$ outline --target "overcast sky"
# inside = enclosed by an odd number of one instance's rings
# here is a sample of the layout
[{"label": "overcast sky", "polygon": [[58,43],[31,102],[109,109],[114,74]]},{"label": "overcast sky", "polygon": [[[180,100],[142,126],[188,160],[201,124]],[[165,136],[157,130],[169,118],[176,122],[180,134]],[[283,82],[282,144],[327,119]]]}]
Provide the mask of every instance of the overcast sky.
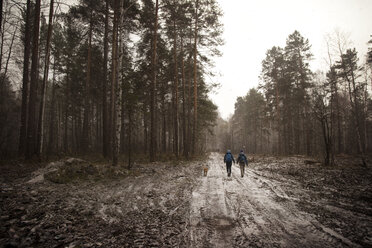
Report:
[{"label": "overcast sky", "polygon": [[367,43],[372,33],[372,0],[242,0],[218,0],[224,13],[223,21],[225,28],[224,36],[225,44],[221,49],[224,55],[216,60],[216,71],[222,75],[211,79],[222,84],[215,94],[211,94],[211,98],[218,106],[222,117],[226,118],[234,112],[234,104],[238,96],[246,95],[249,89],[258,85],[261,68],[261,63],[265,56],[266,51],[274,46],[284,47],[288,35],[298,30],[303,37],[308,38],[312,47],[311,51],[314,55],[314,59],[311,63],[312,70],[324,69],[324,53],[325,49],[324,37],[326,33],[330,33],[337,28],[343,32],[350,34],[350,38],[357,50],[360,59],[364,59],[367,49]]}]

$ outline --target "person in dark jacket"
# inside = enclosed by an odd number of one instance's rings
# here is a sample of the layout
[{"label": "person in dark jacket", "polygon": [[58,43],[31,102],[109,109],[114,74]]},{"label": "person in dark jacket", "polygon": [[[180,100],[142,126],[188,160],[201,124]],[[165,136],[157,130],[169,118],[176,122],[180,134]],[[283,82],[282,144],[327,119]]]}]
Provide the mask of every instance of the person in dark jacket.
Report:
[{"label": "person in dark jacket", "polygon": [[240,166],[241,173],[241,177],[245,176],[244,175],[245,167],[246,166],[248,165],[248,161],[247,158],[244,153],[243,150],[241,150],[237,160],[237,162]]},{"label": "person in dark jacket", "polygon": [[235,165],[235,160],[230,150],[227,150],[227,152],[224,157],[224,163],[226,163],[226,165],[228,176],[229,178],[231,175],[231,169],[232,163],[233,161]]}]

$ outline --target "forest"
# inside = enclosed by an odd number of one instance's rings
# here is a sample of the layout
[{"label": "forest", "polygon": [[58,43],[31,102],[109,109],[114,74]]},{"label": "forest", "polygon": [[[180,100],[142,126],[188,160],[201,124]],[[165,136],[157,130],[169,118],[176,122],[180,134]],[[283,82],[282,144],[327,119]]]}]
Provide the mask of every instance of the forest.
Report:
[{"label": "forest", "polygon": [[[372,153],[372,100],[371,96],[372,80],[372,46],[367,54],[358,55],[356,49],[350,46],[351,43],[346,34],[336,30],[333,34],[326,36],[328,56],[326,60],[329,67],[321,71],[311,71],[310,62],[313,57],[310,42],[297,31],[287,36],[285,48],[275,46],[267,50],[265,58],[262,62],[262,67],[259,87],[250,89],[244,97],[238,97],[235,103],[235,112],[229,121],[219,120],[216,130],[219,137],[223,137],[222,143],[236,151],[244,147],[251,154],[303,155],[320,158],[325,165],[335,165],[335,156],[341,154],[358,155],[362,164],[366,167],[366,157]],[[372,44],[372,40],[366,39],[366,43]]]},{"label": "forest", "polygon": [[160,4],[151,0],[137,1],[131,0],[119,1],[80,1],[75,5],[51,1],[28,1],[24,3],[10,0],[2,1],[1,58],[1,104],[0,145],[2,157],[23,157],[28,160],[54,155],[78,155],[98,153],[116,164],[119,156],[124,154],[130,167],[132,153],[145,154],[153,162],[163,155],[188,158],[207,149],[203,141],[213,125],[217,115],[217,106],[208,98],[208,93],[214,86],[207,83],[205,77],[210,75],[211,58],[220,54],[218,48],[223,42],[221,38],[222,26],[219,19],[222,13],[215,1],[164,1]]},{"label": "forest", "polygon": [[131,167],[133,154],[141,154],[153,161],[166,157],[178,157],[189,158],[207,151],[231,149],[235,151],[245,148],[250,154],[304,155],[322,157],[325,164],[333,164],[335,154],[358,154],[365,165],[366,155],[372,152],[371,100],[369,87],[371,83],[371,53],[358,55],[347,36],[339,31],[327,37],[328,67],[321,71],[311,72],[309,63],[313,58],[310,41],[296,31],[288,35],[285,48],[275,46],[267,50],[257,88],[251,89],[245,96],[236,98],[234,115],[227,121],[219,117],[218,109],[208,94],[219,85],[208,80],[212,75],[213,58],[221,55],[223,25],[221,21],[222,11],[216,1],[164,1],[160,4],[149,0],[137,1],[78,1],[75,5],[51,1],[27,1],[23,3],[11,0],[2,2],[1,31],[1,90],[0,149],[2,158],[23,157],[27,160],[52,156],[99,154],[116,164],[119,157],[125,158],[127,165]]}]

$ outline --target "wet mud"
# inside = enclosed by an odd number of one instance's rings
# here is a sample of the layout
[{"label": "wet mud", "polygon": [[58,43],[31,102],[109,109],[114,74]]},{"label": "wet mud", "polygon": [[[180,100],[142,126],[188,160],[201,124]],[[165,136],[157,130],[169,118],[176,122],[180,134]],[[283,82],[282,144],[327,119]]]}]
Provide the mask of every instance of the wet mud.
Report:
[{"label": "wet mud", "polygon": [[[97,176],[100,170],[79,160],[80,167],[70,161],[60,161],[42,168],[26,168],[22,165],[1,166],[0,247],[372,247],[372,216],[371,169],[349,162],[332,167],[325,167],[318,164],[306,164],[303,157],[256,157],[248,165],[244,177],[240,177],[240,170],[237,165],[233,165],[231,177],[227,177],[225,166],[222,161],[224,156],[213,152],[205,161],[141,164],[130,170],[114,169],[115,177]],[[72,171],[75,175],[74,180],[61,180]],[[205,165],[209,168],[207,176],[203,176]],[[75,176],[88,173],[88,177]],[[68,170],[63,167],[70,166]]]}]

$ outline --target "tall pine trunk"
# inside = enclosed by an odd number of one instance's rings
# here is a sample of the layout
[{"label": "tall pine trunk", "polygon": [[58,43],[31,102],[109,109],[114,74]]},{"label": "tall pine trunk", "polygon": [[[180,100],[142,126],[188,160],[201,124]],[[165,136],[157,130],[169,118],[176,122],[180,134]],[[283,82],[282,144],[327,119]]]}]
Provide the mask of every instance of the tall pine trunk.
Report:
[{"label": "tall pine trunk", "polygon": [[195,20],[194,41],[194,61],[193,65],[194,75],[194,112],[193,123],[192,144],[192,152],[193,156],[196,152],[197,146],[197,141],[196,137],[198,128],[197,125],[197,112],[198,114],[197,107],[198,109],[197,102],[197,98],[198,94],[197,87],[197,48],[198,28],[198,0],[196,0]]},{"label": "tall pine trunk", "polygon": [[187,132],[186,127],[187,129],[186,120],[186,87],[185,68],[184,61],[183,44],[183,40],[181,35],[181,50],[182,68],[182,106],[183,130],[183,153],[184,157],[187,157]]},{"label": "tall pine trunk", "polygon": [[112,127],[112,165],[115,166],[118,164],[118,160],[120,149],[121,120],[121,96],[122,68],[121,70],[123,51],[123,33],[122,29],[123,23],[123,0],[115,0],[114,17],[113,42],[113,50],[112,54],[113,58],[112,75],[112,120],[113,118]]},{"label": "tall pine trunk", "polygon": [[56,88],[55,81],[56,65],[56,61],[54,61],[53,70],[52,92],[51,107],[50,114],[49,133],[48,151],[47,152],[48,154],[52,154],[54,151],[56,142],[55,140],[55,136],[58,140],[58,133],[55,129],[55,123],[56,115],[55,111],[56,107]]},{"label": "tall pine trunk", "polygon": [[174,146],[174,152],[177,157],[179,156],[179,123],[178,118],[179,120],[178,105],[178,70],[177,49],[177,40],[176,23],[174,19],[173,23],[174,31],[174,62],[175,66],[174,71],[174,97],[173,95],[174,103],[174,140],[173,138]]},{"label": "tall pine trunk", "polygon": [[186,157],[189,158],[191,150],[192,132],[192,115],[191,117],[192,111],[191,113],[192,107],[192,101],[191,92],[192,84],[191,65],[191,58],[188,62],[189,66],[188,75],[188,100],[188,110],[187,116],[188,114],[187,123],[187,145],[186,149],[187,149],[186,155],[187,153]]},{"label": "tall pine trunk", "polygon": [[166,129],[167,128],[166,113],[165,95],[166,94],[162,94],[162,100],[161,98],[162,104],[162,109],[163,107],[162,116],[162,152],[165,153],[166,153],[167,149]]},{"label": "tall pine trunk", "polygon": [[31,72],[30,93],[29,108],[27,130],[27,138],[26,155],[26,159],[31,159],[35,155],[36,149],[36,105],[38,85],[38,78],[39,74],[38,70],[39,56],[39,34],[40,8],[40,4],[41,0],[36,0],[34,15],[33,36],[33,41]]},{"label": "tall pine trunk", "polygon": [[121,139],[121,131],[122,124],[121,126],[122,117],[121,119],[122,109],[121,111],[122,103],[122,93],[123,75],[122,66],[124,50],[124,44],[123,40],[124,32],[123,28],[124,14],[124,0],[120,0],[120,7],[118,29],[118,38],[119,46],[117,58],[118,59],[117,66],[117,77],[115,89],[116,94],[115,111],[115,133],[114,148],[113,146],[114,152],[113,163],[117,164],[120,151]]},{"label": "tall pine trunk", "polygon": [[46,47],[45,61],[44,68],[44,75],[42,85],[41,99],[39,115],[38,133],[37,138],[37,153],[39,157],[40,157],[43,151],[44,129],[44,116],[45,108],[46,96],[48,77],[50,58],[50,45],[52,36],[53,24],[54,2],[54,0],[50,0],[49,18]]},{"label": "tall pine trunk", "polygon": [[104,59],[103,64],[104,62],[103,73],[103,88],[102,86],[103,91],[102,95],[103,119],[102,121],[103,125],[103,129],[102,133],[103,137],[103,148],[102,146],[103,152],[103,156],[108,159],[110,152],[110,147],[109,143],[110,139],[108,116],[107,95],[107,83],[108,83],[107,79],[108,65],[107,67],[108,59],[108,38],[109,26],[108,22],[109,18],[109,0],[106,0],[105,9],[105,18],[104,43]]},{"label": "tall pine trunk", "polygon": [[[2,32],[2,28],[3,14],[2,16],[3,10],[3,1],[1,0],[0,5],[0,33]],[[29,11],[29,5],[30,7],[29,3],[30,5],[30,0],[27,0],[27,10],[25,11]],[[27,13],[26,15],[26,21],[27,19]]]},{"label": "tall pine trunk", "polygon": [[117,80],[118,72],[117,74],[118,69],[117,68],[118,44],[117,39],[118,41],[118,29],[119,1],[121,0],[114,0],[114,13],[113,26],[112,49],[112,62],[111,95],[111,114],[110,112],[111,120],[111,128],[112,150],[112,165],[115,166],[117,165],[117,157],[115,157],[115,132],[114,130],[116,126],[116,116],[115,112],[116,94],[115,90],[116,88]]},{"label": "tall pine trunk", "polygon": [[[21,115],[20,126],[19,149],[19,155],[22,156],[24,155],[26,146],[27,126],[28,107],[29,87],[29,63],[31,47],[30,24],[31,0],[27,0],[26,14],[25,31],[24,57],[23,66],[23,70],[22,93],[22,100]],[[3,1],[1,1],[1,9],[2,7]],[[0,26],[1,29],[1,23]]]},{"label": "tall pine trunk", "polygon": [[84,152],[88,152],[90,149],[89,135],[90,129],[90,123],[89,125],[90,119],[90,92],[91,70],[91,54],[92,44],[93,14],[93,10],[91,5],[90,8],[90,20],[88,38],[88,51],[86,79],[85,90],[84,114],[83,123],[83,127],[81,141],[81,147],[83,151]]},{"label": "tall pine trunk", "polygon": [[281,154],[281,131],[280,118],[280,114],[279,97],[279,82],[278,78],[275,78],[276,85],[275,89],[276,93],[275,96],[276,104],[277,118],[276,122],[277,121],[278,138],[277,145],[277,153],[278,155]]},{"label": "tall pine trunk", "polygon": [[66,87],[65,92],[64,111],[64,133],[63,144],[63,148],[65,155],[68,151],[68,123],[69,109],[69,105],[70,99],[69,101],[70,85],[69,75],[67,72],[66,77]]},{"label": "tall pine trunk", "polygon": [[152,76],[151,89],[150,118],[150,161],[155,161],[156,157],[157,140],[156,117],[156,95],[157,65],[156,67],[157,61],[157,44],[158,16],[158,10],[159,6],[158,4],[158,0],[156,0],[155,13],[155,20],[153,34],[153,40],[152,63]]},{"label": "tall pine trunk", "polygon": [[[2,10],[1,12],[1,16],[0,29],[1,33],[0,31],[1,38],[0,47],[0,65],[2,65],[2,60],[4,45],[4,41],[5,35],[3,30],[5,29],[5,20],[3,23],[2,19],[3,20]],[[3,8],[3,1],[1,1],[1,8]],[[7,13],[8,12],[3,13],[5,14],[5,18],[6,20]],[[2,66],[0,66],[0,71],[1,73]]]},{"label": "tall pine trunk", "polygon": [[[128,128],[128,136],[127,134],[128,142],[128,169],[131,169],[132,167],[132,132],[133,122],[132,124],[133,117],[133,113],[132,106],[129,106],[128,113],[128,121],[129,119]],[[122,131],[124,131],[123,129]]]}]

